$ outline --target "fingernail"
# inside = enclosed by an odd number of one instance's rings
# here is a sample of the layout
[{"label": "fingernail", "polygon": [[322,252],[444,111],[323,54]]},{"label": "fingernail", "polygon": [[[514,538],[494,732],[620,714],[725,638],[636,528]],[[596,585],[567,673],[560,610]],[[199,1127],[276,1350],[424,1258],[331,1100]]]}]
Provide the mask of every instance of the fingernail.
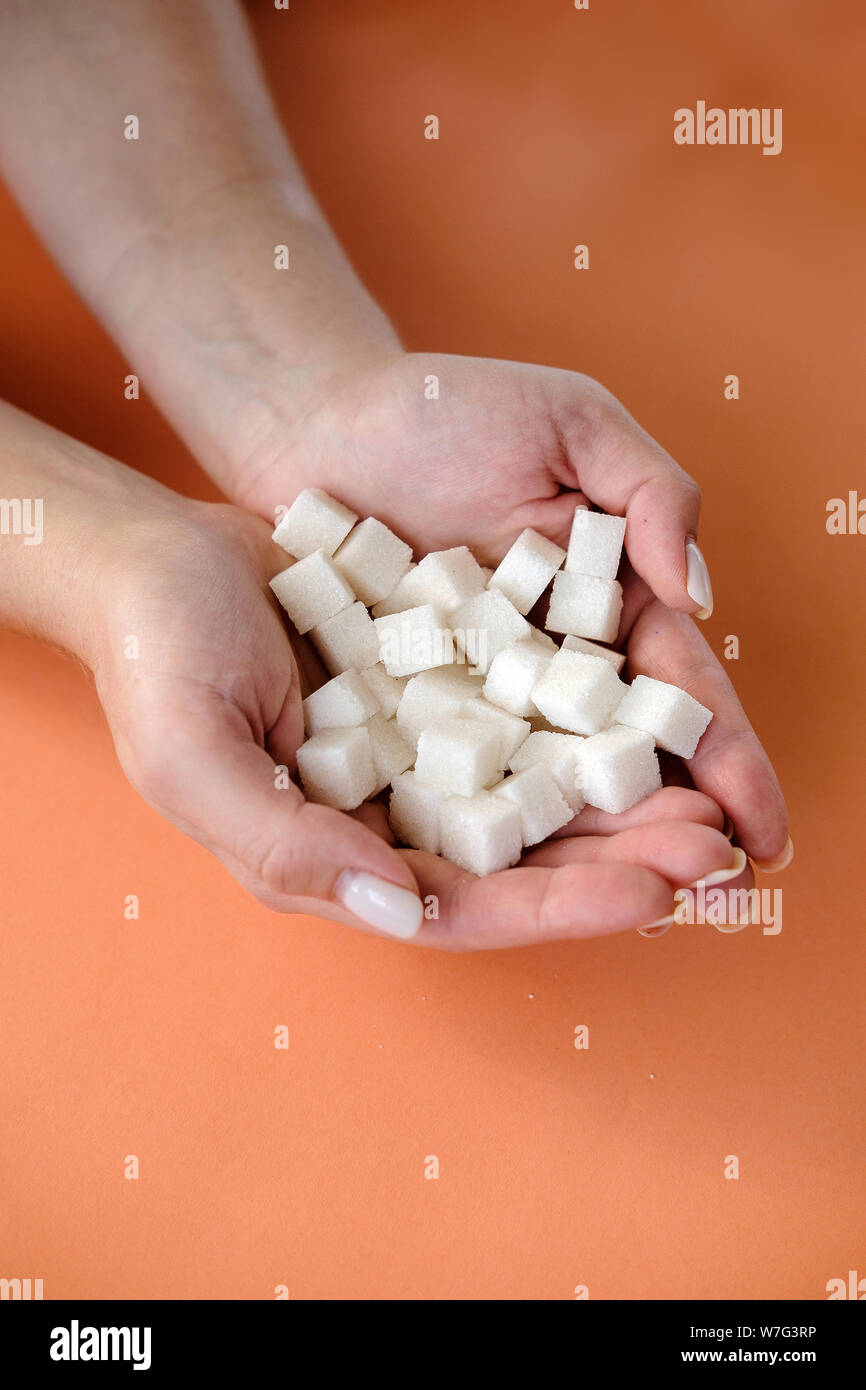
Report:
[{"label": "fingernail", "polygon": [[748,922],[741,922],[737,921],[732,923],[714,923],[716,930],[723,934],[734,934],[744,929],[748,924]]},{"label": "fingernail", "polygon": [[734,824],[730,817],[726,815],[722,832],[728,840],[731,840],[735,829]]},{"label": "fingernail", "polygon": [[747,863],[747,857],[744,850],[736,846],[733,850],[733,862],[729,868],[715,871],[689,885],[689,889],[695,888],[700,884],[707,888],[719,885],[736,877],[743,872]]},{"label": "fingernail", "polygon": [[641,936],[652,937],[664,935],[666,931],[670,929],[675,920],[675,914],[671,914],[655,921],[641,928],[636,929]]},{"label": "fingernail", "polygon": [[690,597],[701,606],[695,616],[703,620],[709,618],[713,611],[713,593],[707,566],[701,551],[693,538],[688,538],[685,545],[687,568],[687,591]]},{"label": "fingernail", "polygon": [[335,887],[335,896],[342,906],[366,923],[396,938],[408,940],[416,935],[423,917],[423,906],[419,897],[410,891],[367,872],[349,870],[342,873]]},{"label": "fingernail", "polygon": [[773,858],[765,860],[756,859],[752,860],[764,873],[774,873],[779,872],[788,866],[793,859],[794,849],[791,837],[789,836],[781,853]]}]

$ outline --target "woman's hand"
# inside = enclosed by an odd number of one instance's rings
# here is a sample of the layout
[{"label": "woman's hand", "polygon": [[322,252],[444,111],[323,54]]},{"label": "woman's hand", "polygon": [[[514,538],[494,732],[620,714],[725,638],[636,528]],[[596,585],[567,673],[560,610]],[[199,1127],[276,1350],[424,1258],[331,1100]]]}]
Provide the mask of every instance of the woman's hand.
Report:
[{"label": "woman's hand", "polygon": [[698,792],[672,787],[657,795],[655,817],[628,816],[620,833],[612,822],[601,831],[529,853],[523,866],[479,880],[433,855],[395,849],[382,803],[370,803],[351,816],[308,802],[281,769],[295,770],[295,753],[303,736],[301,694],[327,677],[304,639],[289,639],[266,585],[284,561],[263,522],[232,507],[185,504],[183,516],[131,521],[114,540],[121,563],[107,587],[107,616],[94,661],[97,685],[124,769],[134,786],[161,813],[217,855],[238,881],[268,907],[285,912],[307,912],[409,938],[420,924],[424,899],[428,913],[415,940],[451,950],[509,946],[639,927],[671,913],[674,889],[733,862],[717,805]]},{"label": "woman's hand", "polygon": [[[325,378],[300,407],[272,390],[246,393],[255,406],[234,414],[234,432],[226,432],[236,498],[269,518],[304,486],[322,486],[363,515],[376,515],[412,543],[418,553],[467,543],[482,561],[495,565],[522,528],[531,526],[565,546],[576,504],[590,502],[627,518],[623,616],[618,645],[628,653],[628,677],[643,673],[683,687],[715,714],[689,770],[696,786],[716,802],[735,824],[738,840],[757,862],[770,861],[786,847],[787,813],[775,774],[722,669],[689,614],[713,608],[708,578],[695,544],[701,497],[695,483],[596,381],[571,372],[515,363],[384,351],[371,354],[371,366],[344,368]],[[641,814],[661,813],[666,802],[652,800]]]}]

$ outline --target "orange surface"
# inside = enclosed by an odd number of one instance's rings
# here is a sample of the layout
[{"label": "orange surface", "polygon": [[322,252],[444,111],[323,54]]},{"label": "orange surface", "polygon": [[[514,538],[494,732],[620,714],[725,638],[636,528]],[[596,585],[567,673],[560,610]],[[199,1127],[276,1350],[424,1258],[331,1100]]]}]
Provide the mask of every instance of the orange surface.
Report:
[{"label": "orange surface", "polygon": [[[866,538],[826,534],[826,500],[866,486],[863,464],[864,23],[858,3],[593,3],[579,13],[567,1],[298,4],[279,14],[263,0],[253,11],[267,67],[311,182],[364,277],[414,347],[532,359],[585,370],[610,386],[704,486],[703,540],[718,596],[708,635],[720,655],[727,633],[741,639],[732,677],[778,768],[791,805],[795,864],[763,885],[784,890],[781,935],[681,927],[654,941],[632,934],[591,943],[454,959],[369,939],[312,919],[274,917],[245,897],[214,860],[158,818],[124,783],[90,684],[73,663],[17,637],[0,640],[2,971],[0,1276],[41,1277],[49,1297],[271,1298],[280,1283],[296,1298],[570,1299],[582,1284],[593,1298],[824,1298],[827,1279],[866,1269],[862,906]],[[174,485],[206,497],[213,491],[148,404],[122,400],[123,363],[4,200],[1,392],[44,418]],[[753,148],[675,148],[672,111],[697,101],[784,108],[784,152],[774,159]],[[574,272],[571,249],[589,243],[592,269]],[[723,376],[740,375],[741,400],[723,400]],[[424,116],[441,118],[440,142],[422,139]],[[141,921],[124,920],[123,899],[140,895]],[[123,1179],[127,1154],[140,1156],[140,1181]],[[572,1046],[577,1024],[590,1027],[589,1051]],[[278,1024],[290,1027],[289,1051],[272,1046]],[[739,1156],[740,1180],[723,1178],[729,1154]],[[429,1154],[440,1158],[439,1181],[424,1180]]]}]

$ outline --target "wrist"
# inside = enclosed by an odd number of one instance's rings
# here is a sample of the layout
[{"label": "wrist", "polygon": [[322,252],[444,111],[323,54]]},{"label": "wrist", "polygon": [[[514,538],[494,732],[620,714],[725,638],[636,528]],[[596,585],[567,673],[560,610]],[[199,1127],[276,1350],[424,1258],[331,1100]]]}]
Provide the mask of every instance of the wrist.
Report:
[{"label": "wrist", "polygon": [[6,627],[33,635],[72,654],[95,671],[103,646],[107,617],[122,576],[135,566],[129,537],[136,522],[147,518],[154,532],[176,519],[188,523],[204,504],[192,503],[157,483],[6,404],[0,402],[0,491],[38,524],[0,537],[0,619]]},{"label": "wrist", "polygon": [[275,435],[288,446],[303,421],[349,377],[403,351],[392,326],[361,283],[314,206],[299,205],[297,190],[279,176],[236,180],[197,198],[155,236],[143,238],[129,250],[104,286],[100,312],[140,373],[145,387],[210,474],[230,497],[240,500],[248,490],[262,444]]}]

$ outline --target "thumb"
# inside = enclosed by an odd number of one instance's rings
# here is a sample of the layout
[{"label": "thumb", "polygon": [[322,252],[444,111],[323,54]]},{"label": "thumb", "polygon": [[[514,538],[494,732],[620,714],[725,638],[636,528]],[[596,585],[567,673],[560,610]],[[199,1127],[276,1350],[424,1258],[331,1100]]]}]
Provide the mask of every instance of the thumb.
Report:
[{"label": "thumb", "polygon": [[573,385],[567,402],[561,400],[557,422],[578,487],[590,500],[606,512],[626,517],[625,546],[631,565],[666,606],[707,619],[713,610],[712,590],[706,563],[696,541],[701,503],[700,487],[603,387],[592,381],[588,407],[585,396],[575,404]]},{"label": "thumb", "polygon": [[197,720],[194,740],[162,727],[158,741],[160,757],[132,780],[149,802],[221,860],[236,879],[260,901],[276,911],[312,914],[403,939],[414,937],[424,916],[417,883],[403,858],[371,829],[345,814],[307,801],[281,765],[254,741],[246,721],[235,710],[222,720]]}]

